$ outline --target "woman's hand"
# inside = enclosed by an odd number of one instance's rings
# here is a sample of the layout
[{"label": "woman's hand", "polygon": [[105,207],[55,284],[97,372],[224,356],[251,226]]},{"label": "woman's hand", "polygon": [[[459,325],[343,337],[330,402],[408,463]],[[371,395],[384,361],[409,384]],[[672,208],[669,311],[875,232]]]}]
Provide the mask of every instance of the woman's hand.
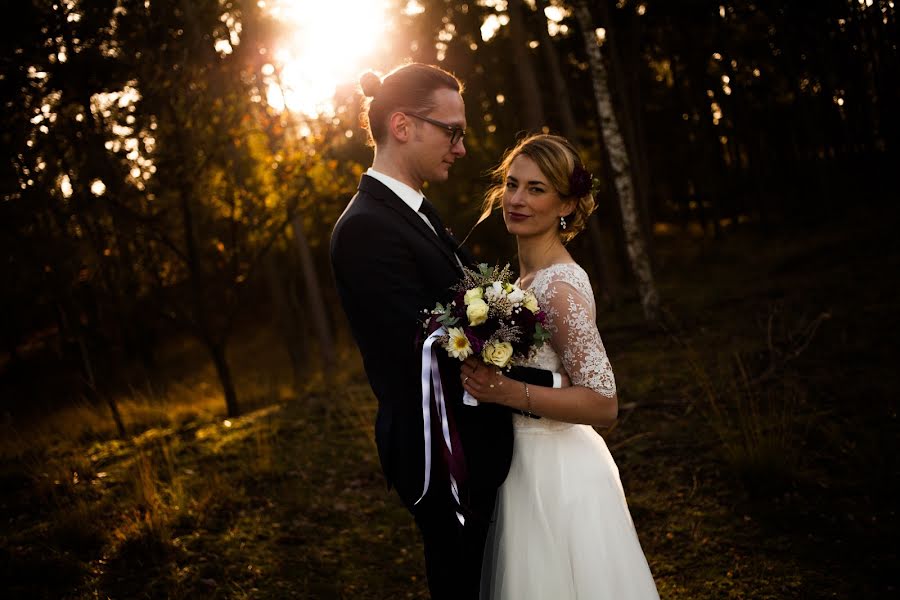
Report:
[{"label": "woman's hand", "polygon": [[470,357],[461,365],[461,378],[464,389],[480,402],[500,404],[516,408],[521,404],[524,397],[524,385],[520,382],[504,376],[497,367],[483,363],[480,359]]}]

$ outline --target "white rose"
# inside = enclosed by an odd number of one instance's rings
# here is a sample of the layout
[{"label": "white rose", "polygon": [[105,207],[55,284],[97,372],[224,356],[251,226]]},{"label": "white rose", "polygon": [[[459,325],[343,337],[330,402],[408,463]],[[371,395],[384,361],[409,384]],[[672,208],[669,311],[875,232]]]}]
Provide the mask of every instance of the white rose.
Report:
[{"label": "white rose", "polygon": [[518,287],[514,287],[510,293],[508,294],[508,298],[512,303],[516,304],[520,303],[524,300],[525,296],[525,292]]},{"label": "white rose", "polygon": [[536,297],[533,292],[529,291],[524,291],[524,297],[523,306],[527,309],[533,313],[537,313],[539,310],[539,306]]},{"label": "white rose", "polygon": [[509,362],[513,354],[513,348],[511,344],[507,342],[493,342],[485,346],[482,351],[482,356],[486,362],[493,364],[501,368],[505,367]]},{"label": "white rose", "polygon": [[464,301],[465,305],[469,305],[472,301],[477,299],[479,300],[483,298],[483,291],[481,287],[476,287],[466,291],[464,297]]},{"label": "white rose", "polygon": [[474,299],[467,305],[466,314],[470,325],[475,326],[484,323],[487,319],[489,311],[489,306],[482,299]]},{"label": "white rose", "polygon": [[498,298],[503,295],[503,286],[501,282],[495,281],[489,286],[485,289],[485,296],[489,299]]}]

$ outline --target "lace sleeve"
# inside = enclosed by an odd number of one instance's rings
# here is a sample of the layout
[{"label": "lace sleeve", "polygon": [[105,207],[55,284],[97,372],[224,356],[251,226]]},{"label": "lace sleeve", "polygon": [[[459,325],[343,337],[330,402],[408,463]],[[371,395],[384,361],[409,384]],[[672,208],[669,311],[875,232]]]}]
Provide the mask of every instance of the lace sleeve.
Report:
[{"label": "lace sleeve", "polygon": [[582,285],[576,286],[566,281],[557,280],[549,284],[546,291],[545,309],[548,316],[548,328],[551,333],[550,343],[558,355],[573,385],[587,387],[607,397],[612,397],[617,393],[613,372],[595,322],[595,311],[592,297],[586,297]]}]

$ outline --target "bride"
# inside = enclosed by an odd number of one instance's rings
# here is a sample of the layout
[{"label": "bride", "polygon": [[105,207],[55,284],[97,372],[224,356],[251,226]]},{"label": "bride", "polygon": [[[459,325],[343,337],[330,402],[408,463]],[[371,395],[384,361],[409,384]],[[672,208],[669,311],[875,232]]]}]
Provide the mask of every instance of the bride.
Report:
[{"label": "bride", "polygon": [[507,378],[472,357],[464,364],[461,375],[465,389],[479,401],[506,405],[514,410],[514,448],[510,473],[499,491],[496,513],[487,545],[482,580],[483,599],[536,600],[632,600],[658,599],[656,587],[632,522],[616,466],[602,437],[591,426],[607,427],[617,419],[617,400],[614,376],[597,328],[593,291],[586,272],[572,260],[564,245],[582,229],[594,206],[590,178],[572,144],[560,136],[535,135],[520,142],[493,172],[498,183],[487,193],[486,211],[500,205],[508,231],[517,237],[521,288],[533,290],[547,317],[551,339],[528,358],[527,365],[567,373],[573,386],[561,389],[532,386]]}]

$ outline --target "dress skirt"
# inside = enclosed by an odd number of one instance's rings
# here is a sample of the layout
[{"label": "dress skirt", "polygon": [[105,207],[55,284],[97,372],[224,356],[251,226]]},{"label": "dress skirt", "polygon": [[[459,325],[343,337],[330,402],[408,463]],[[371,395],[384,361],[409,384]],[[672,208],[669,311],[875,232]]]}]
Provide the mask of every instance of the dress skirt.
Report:
[{"label": "dress skirt", "polygon": [[495,515],[485,552],[481,597],[486,600],[657,600],[658,594],[628,509],[618,469],[603,439],[592,427],[515,416],[515,441],[511,469],[499,492]]}]

